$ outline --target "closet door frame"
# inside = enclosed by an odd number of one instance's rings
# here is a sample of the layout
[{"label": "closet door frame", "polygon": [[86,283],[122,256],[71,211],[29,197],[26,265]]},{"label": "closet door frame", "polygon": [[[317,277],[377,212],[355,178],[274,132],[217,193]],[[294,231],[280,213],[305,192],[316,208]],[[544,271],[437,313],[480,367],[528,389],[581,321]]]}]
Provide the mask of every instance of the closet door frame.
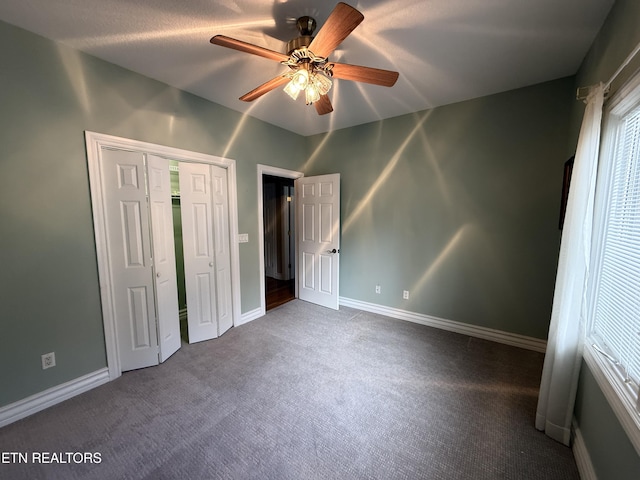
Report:
[{"label": "closet door frame", "polygon": [[231,277],[233,326],[241,324],[240,297],[240,273],[238,237],[238,217],[236,167],[235,160],[119,137],[89,131],[85,131],[85,140],[86,144],[97,259],[103,322],[109,379],[114,380],[122,374],[116,334],[116,325],[113,306],[113,297],[112,278],[109,265],[104,190],[100,167],[103,148],[125,150],[155,155],[182,162],[192,162],[214,165],[224,168],[227,172],[229,209],[229,239],[231,262]]}]

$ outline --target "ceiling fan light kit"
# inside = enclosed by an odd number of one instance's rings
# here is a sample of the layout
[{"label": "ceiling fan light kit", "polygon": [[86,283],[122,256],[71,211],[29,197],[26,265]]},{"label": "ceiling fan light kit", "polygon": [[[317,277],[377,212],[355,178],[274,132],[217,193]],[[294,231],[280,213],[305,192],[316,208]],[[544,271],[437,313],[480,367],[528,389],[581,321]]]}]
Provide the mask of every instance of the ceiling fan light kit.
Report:
[{"label": "ceiling fan light kit", "polygon": [[286,77],[291,79],[283,90],[295,101],[301,91],[305,91],[305,103],[309,105],[319,100],[321,95],[326,95],[332,86],[331,80],[322,73],[315,72],[311,72],[306,68],[300,68],[295,71],[286,74]]},{"label": "ceiling fan light kit", "polygon": [[242,96],[240,100],[251,101],[286,83],[284,90],[295,101],[301,92],[305,92],[305,104],[314,104],[318,114],[323,115],[334,111],[328,93],[332,86],[331,78],[335,78],[362,82],[389,87],[394,85],[398,77],[398,72],[354,65],[330,62],[328,57],[340,44],[365,18],[358,10],[340,1],[336,6],[316,36],[312,36],[317,22],[309,16],[300,17],[296,24],[301,35],[287,43],[287,55],[222,35],[217,35],[211,38],[211,43],[277,61],[288,67],[291,70],[268,81]]},{"label": "ceiling fan light kit", "polygon": [[[324,57],[317,57],[305,45],[289,50],[289,60],[280,63],[289,67],[292,71],[285,74],[284,76],[291,79],[283,90],[295,101],[301,91],[305,91],[305,101],[308,106],[319,100],[320,96],[327,94],[331,88],[332,82],[329,77],[331,76],[331,66]],[[311,37],[306,36],[297,38],[297,40]]]}]

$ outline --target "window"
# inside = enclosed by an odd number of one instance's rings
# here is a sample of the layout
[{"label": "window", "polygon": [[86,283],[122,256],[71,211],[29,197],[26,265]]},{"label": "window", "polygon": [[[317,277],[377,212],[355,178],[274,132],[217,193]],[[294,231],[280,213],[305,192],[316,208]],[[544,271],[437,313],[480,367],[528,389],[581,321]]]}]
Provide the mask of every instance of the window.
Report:
[{"label": "window", "polygon": [[[587,333],[588,345],[586,350],[599,371],[593,374],[604,374],[616,396],[616,402],[626,410],[626,422],[621,418],[622,422],[630,436],[637,437],[640,426],[639,386],[640,382],[640,75],[617,94],[613,98],[607,108],[603,133],[603,145],[600,155],[596,202],[596,211],[590,289],[589,327]],[[635,424],[635,432],[629,431]]]}]

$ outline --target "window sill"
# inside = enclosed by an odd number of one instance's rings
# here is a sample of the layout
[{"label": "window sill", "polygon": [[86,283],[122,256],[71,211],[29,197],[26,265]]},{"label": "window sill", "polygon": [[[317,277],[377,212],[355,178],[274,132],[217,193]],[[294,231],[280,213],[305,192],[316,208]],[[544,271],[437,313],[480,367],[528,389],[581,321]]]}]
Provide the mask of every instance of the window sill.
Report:
[{"label": "window sill", "polygon": [[637,453],[640,455],[640,414],[635,408],[633,401],[625,391],[613,370],[606,360],[590,345],[585,344],[583,356],[599,386],[608,402],[629,438]]}]

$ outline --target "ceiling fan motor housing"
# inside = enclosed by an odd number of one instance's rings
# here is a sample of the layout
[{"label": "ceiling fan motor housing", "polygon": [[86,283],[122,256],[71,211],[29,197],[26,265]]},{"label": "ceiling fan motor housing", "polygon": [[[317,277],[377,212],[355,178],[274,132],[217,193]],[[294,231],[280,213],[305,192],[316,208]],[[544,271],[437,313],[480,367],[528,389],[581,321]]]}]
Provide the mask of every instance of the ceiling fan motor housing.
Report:
[{"label": "ceiling fan motor housing", "polygon": [[312,36],[317,24],[314,18],[308,16],[304,16],[297,19],[296,26],[300,34],[300,36],[291,40],[287,44],[287,54],[290,55],[294,50],[309,46],[313,38]]},{"label": "ceiling fan motor housing", "polygon": [[313,18],[308,16],[304,16],[297,19],[296,26],[301,36],[312,36],[316,28],[316,20]]},{"label": "ceiling fan motor housing", "polygon": [[287,44],[287,55],[291,55],[295,50],[309,46],[313,38],[314,37],[308,36],[301,36],[290,40]]}]

